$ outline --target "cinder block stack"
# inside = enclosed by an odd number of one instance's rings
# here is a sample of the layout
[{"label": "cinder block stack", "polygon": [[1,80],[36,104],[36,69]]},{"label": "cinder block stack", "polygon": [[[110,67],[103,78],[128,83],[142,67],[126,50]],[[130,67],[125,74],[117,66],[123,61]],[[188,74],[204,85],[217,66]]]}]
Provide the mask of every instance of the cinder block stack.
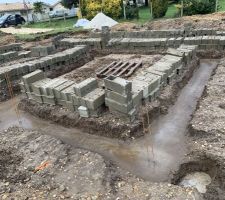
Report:
[{"label": "cinder block stack", "polygon": [[8,66],[2,67],[0,69],[0,79],[4,81],[4,74],[6,73],[10,76],[11,80],[17,80],[21,78],[21,76],[22,76],[30,72],[32,72],[38,69],[45,71],[59,69],[63,66],[67,64],[72,64],[78,61],[82,58],[86,56],[88,52],[87,46],[77,46],[73,48],[65,50],[66,51],[59,52],[53,55],[49,55],[45,57],[38,59],[22,63],[19,63]]},{"label": "cinder block stack", "polygon": [[143,91],[143,96],[142,98],[146,101],[153,101],[158,95],[160,88],[160,82],[161,80],[159,75],[149,73],[146,71],[144,71],[140,73],[135,77],[132,80],[133,91]]},{"label": "cinder block stack", "polygon": [[33,72],[22,77],[22,82],[20,84],[21,89],[22,93],[25,93],[26,94],[28,98],[32,99],[34,98],[33,95],[33,90],[31,84],[36,82],[37,81],[43,80],[45,77],[44,73],[40,70],[37,70]]},{"label": "cinder block stack", "polygon": [[102,89],[98,88],[98,84],[96,79],[94,78],[88,78],[75,86],[74,89],[75,94],[73,96],[72,94],[73,101],[75,106],[78,106],[78,110],[81,117],[98,116],[102,110],[102,106],[104,103],[105,95],[105,91]]},{"label": "cinder block stack", "polygon": [[[121,116],[128,117],[132,122],[135,118],[135,117],[137,109],[132,97],[132,82],[126,80],[119,77],[111,76],[105,78],[104,81],[106,92],[105,104],[109,107],[110,112],[114,114],[118,114]],[[137,99],[136,102],[138,102]]]},{"label": "cinder block stack", "polygon": [[37,46],[32,48],[31,50],[31,54],[33,57],[37,57],[48,56],[48,55],[53,53],[55,50],[55,46],[53,45],[48,45],[46,46]]}]

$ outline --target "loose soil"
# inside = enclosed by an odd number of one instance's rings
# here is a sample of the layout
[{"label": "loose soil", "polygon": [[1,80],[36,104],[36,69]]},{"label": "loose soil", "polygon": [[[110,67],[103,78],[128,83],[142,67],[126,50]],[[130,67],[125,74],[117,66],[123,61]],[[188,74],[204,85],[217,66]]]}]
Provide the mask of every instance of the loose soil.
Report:
[{"label": "loose soil", "polygon": [[214,169],[214,173],[212,175],[213,180],[213,184],[209,185],[208,190],[205,196],[206,199],[216,199],[225,200],[225,135],[225,100],[224,96],[225,90],[224,91],[225,83],[225,59],[223,58],[220,63],[214,74],[206,87],[204,95],[200,101],[197,109],[190,124],[190,138],[191,148],[190,152],[188,156],[192,159],[194,156],[198,167],[202,161],[202,160],[206,160],[211,163],[212,169]]},{"label": "loose soil", "polygon": [[30,131],[24,130],[20,128],[14,127],[0,133],[1,137],[0,144],[0,197],[7,200],[16,199],[36,199],[41,200],[50,199],[66,199],[89,200],[122,199],[137,200],[135,199],[143,200],[150,199],[154,200],[159,199],[184,200],[201,199],[201,195],[195,190],[190,188],[184,188],[167,183],[153,183],[145,181],[118,167],[113,163],[104,159],[99,155],[85,150],[74,148],[52,137],[44,135],[40,132],[34,130]]},{"label": "loose soil", "polygon": [[205,29],[203,28],[210,29],[221,30],[225,30],[225,13],[223,12],[219,12],[217,13],[204,15],[200,15],[186,16],[181,18],[165,19],[156,20],[150,21],[146,23],[143,25],[136,25],[133,23],[121,23],[117,25],[112,28],[112,31],[125,31],[130,30],[128,31],[147,30],[162,30],[179,29],[183,29],[185,28],[187,24],[191,26],[191,28],[196,29]]}]

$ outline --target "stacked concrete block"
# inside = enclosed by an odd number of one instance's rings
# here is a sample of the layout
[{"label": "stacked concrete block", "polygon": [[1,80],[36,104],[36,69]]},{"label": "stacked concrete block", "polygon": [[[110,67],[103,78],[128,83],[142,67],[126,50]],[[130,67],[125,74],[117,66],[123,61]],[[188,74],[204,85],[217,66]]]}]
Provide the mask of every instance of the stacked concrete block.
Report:
[{"label": "stacked concrete block", "polygon": [[105,91],[99,88],[98,89],[98,84],[96,79],[94,78],[88,78],[80,83],[75,85],[74,90],[74,95],[72,95],[73,102],[76,107],[78,107],[78,110],[81,117],[97,116],[101,113],[98,113],[102,110],[102,106],[104,103],[105,95]]},{"label": "stacked concrete block", "polygon": [[43,79],[39,81],[37,81],[31,84],[32,92],[33,99],[32,97],[32,99],[39,103],[43,103],[43,93],[41,89],[42,86],[47,84],[52,80],[48,78],[44,79]]},{"label": "stacked concrete block", "polygon": [[139,90],[143,91],[143,99],[146,101],[153,101],[158,94],[160,89],[161,79],[162,78],[158,75],[147,72],[149,71],[144,71],[140,73],[136,75],[136,77],[132,79],[132,83],[133,91],[137,91]]},{"label": "stacked concrete block", "polygon": [[66,82],[58,86],[53,88],[53,93],[56,100],[56,103],[59,105],[63,105],[61,106],[67,107],[67,102],[68,101],[64,100],[63,96],[64,98],[64,92],[62,92],[71,86],[75,84],[75,82],[73,81],[67,80]]},{"label": "stacked concrete block", "polygon": [[121,116],[128,117],[132,122],[134,119],[136,114],[137,108],[135,108],[139,105],[135,105],[132,98],[132,82],[126,80],[119,77],[111,76],[108,77],[104,79],[104,83],[106,91],[106,95],[105,102],[106,106],[108,106],[111,113],[118,114]]},{"label": "stacked concrete block", "polygon": [[56,99],[54,95],[54,88],[55,88],[65,83],[68,80],[61,78],[55,78],[57,79],[53,79],[46,84],[41,86],[42,95],[43,103],[46,104],[52,105],[56,105]]},{"label": "stacked concrete block", "polygon": [[18,57],[18,52],[16,51],[11,51],[1,54],[0,55],[0,64],[3,63],[13,60],[17,59]]},{"label": "stacked concrete block", "polygon": [[49,45],[45,46],[37,46],[32,48],[31,51],[31,55],[34,57],[40,57],[47,56],[51,54],[55,51],[55,46],[53,45]]},{"label": "stacked concrete block", "polygon": [[17,80],[21,78],[24,75],[30,72],[32,72],[38,69],[42,69],[44,71],[60,69],[63,66],[67,64],[71,64],[76,62],[78,61],[86,55],[88,54],[88,51],[87,46],[77,46],[73,48],[65,50],[66,51],[59,52],[53,55],[49,55],[45,57],[38,59],[22,63],[14,64],[9,66],[5,66],[0,68],[0,78],[4,76],[5,72],[6,73],[10,76],[11,80]]},{"label": "stacked concrete block", "polygon": [[0,46],[0,54],[6,53],[10,51],[20,51],[22,49],[21,44],[22,43],[12,43],[12,44]]},{"label": "stacked concrete block", "polygon": [[22,92],[27,93],[25,94],[29,97],[27,98],[33,99],[33,90],[31,86],[33,82],[34,84],[37,81],[43,80],[45,77],[44,73],[40,70],[37,70],[33,72],[22,77],[22,81],[20,85],[22,90]]},{"label": "stacked concrete block", "polygon": [[91,48],[101,49],[102,47],[102,39],[100,38],[65,38],[60,41],[60,46],[67,48],[69,48],[73,47],[77,45],[86,45],[90,47]]}]

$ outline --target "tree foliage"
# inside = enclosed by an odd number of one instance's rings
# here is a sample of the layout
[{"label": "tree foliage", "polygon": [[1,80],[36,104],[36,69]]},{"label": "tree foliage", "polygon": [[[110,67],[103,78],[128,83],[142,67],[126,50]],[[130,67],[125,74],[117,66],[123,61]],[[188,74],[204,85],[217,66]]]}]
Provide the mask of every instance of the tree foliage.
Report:
[{"label": "tree foliage", "polygon": [[71,9],[74,5],[76,8],[79,3],[79,0],[61,0],[61,4],[66,8]]},{"label": "tree foliage", "polygon": [[43,2],[34,2],[33,4],[35,14],[36,13],[42,13],[43,11]]},{"label": "tree foliage", "polygon": [[203,14],[207,14],[215,12],[216,6],[216,0],[184,0],[184,14],[187,15]]},{"label": "tree foliage", "polygon": [[104,13],[109,16],[113,18],[118,18],[121,16],[122,10],[121,0],[81,0],[81,7],[82,15],[88,18],[89,19],[93,18],[96,14],[102,11]]},{"label": "tree foliage", "polygon": [[153,14],[152,12],[153,18],[159,18],[165,16],[166,13],[168,9],[168,0],[151,0],[152,4],[152,6]]}]

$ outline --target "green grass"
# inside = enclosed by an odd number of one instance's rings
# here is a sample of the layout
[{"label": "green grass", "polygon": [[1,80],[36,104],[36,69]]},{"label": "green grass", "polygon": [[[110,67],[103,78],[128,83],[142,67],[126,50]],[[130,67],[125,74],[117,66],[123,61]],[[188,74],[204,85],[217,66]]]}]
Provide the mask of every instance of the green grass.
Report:
[{"label": "green grass", "polygon": [[54,20],[45,22],[40,22],[32,24],[25,25],[24,27],[33,28],[51,28],[55,30],[57,29],[60,30],[66,29],[73,28],[73,25],[76,23],[77,19],[78,18],[71,18],[69,19],[64,20],[62,19],[58,20]]},{"label": "green grass", "polygon": [[220,11],[225,11],[225,0],[219,0],[220,7]]}]

